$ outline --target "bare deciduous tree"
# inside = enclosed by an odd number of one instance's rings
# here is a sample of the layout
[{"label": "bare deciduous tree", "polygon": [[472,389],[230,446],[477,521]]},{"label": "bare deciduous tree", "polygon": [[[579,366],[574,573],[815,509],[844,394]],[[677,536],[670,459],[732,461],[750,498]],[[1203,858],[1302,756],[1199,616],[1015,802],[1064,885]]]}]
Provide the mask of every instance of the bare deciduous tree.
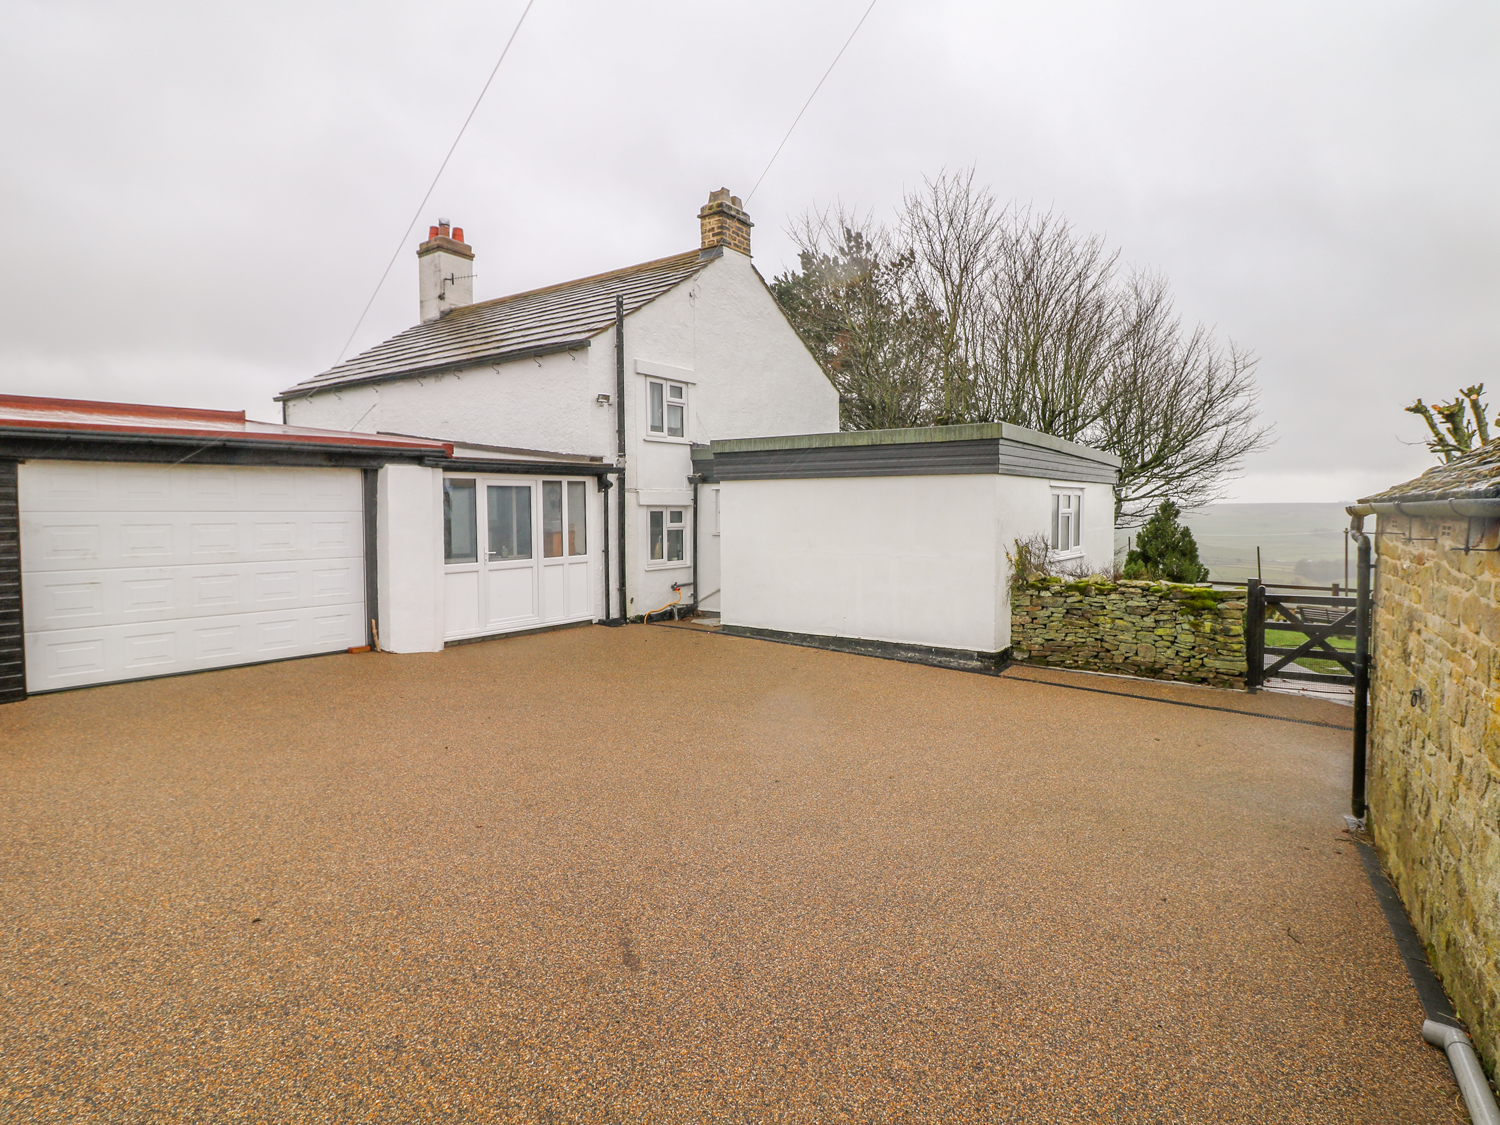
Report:
[{"label": "bare deciduous tree", "polygon": [[1268,444],[1269,431],[1256,425],[1255,359],[1232,344],[1222,349],[1204,326],[1184,330],[1161,275],[1120,272],[1118,257],[1098,236],[1081,236],[1060,216],[1000,205],[968,172],[941,175],[905,197],[894,229],[847,211],[811,212],[793,227],[802,269],[776,277],[772,289],[840,392],[843,427],[850,429],[1003,421],[1104,448],[1123,458],[1116,504],[1116,522],[1139,523],[1168,497],[1189,508],[1212,501],[1247,454]]}]

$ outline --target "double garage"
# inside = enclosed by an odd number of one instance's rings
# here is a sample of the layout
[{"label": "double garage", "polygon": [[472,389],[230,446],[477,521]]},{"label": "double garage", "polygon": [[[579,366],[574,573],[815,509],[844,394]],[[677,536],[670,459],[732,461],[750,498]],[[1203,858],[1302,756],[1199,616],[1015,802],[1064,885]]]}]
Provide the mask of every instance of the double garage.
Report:
[{"label": "double garage", "polygon": [[452,449],[438,442],[303,430],[252,422],[236,413],[0,397],[0,698],[15,699],[25,694],[337,651],[371,643],[378,591],[372,503],[378,472],[389,463],[445,457]]}]

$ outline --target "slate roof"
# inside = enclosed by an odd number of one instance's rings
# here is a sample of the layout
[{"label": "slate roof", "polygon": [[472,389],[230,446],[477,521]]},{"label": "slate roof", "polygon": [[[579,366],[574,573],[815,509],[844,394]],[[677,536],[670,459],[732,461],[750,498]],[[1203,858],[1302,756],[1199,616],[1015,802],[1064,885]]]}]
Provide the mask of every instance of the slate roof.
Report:
[{"label": "slate roof", "polygon": [[699,272],[717,255],[695,251],[565,283],[458,308],[434,321],[413,326],[375,347],[281,393],[279,401],[331,388],[432,374],[588,346],[590,338],[614,326],[616,296],[623,296],[627,316]]},{"label": "slate roof", "polygon": [[1363,499],[1360,503],[1462,499],[1486,499],[1500,497],[1500,437],[1450,462],[1431,469],[1414,479]]}]

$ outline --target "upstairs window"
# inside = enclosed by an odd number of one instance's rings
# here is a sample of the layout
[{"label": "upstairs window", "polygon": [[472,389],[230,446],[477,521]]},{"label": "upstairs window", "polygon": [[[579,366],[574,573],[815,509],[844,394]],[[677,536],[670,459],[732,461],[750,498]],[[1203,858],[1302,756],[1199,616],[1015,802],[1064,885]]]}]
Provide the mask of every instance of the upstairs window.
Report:
[{"label": "upstairs window", "polygon": [[1061,553],[1079,550],[1081,545],[1081,512],[1082,494],[1078,492],[1053,492],[1052,500],[1050,546],[1053,551]]},{"label": "upstairs window", "polygon": [[681,438],[685,436],[685,416],[687,401],[687,387],[683,384],[661,381],[649,380],[648,387],[649,432],[657,435]]}]

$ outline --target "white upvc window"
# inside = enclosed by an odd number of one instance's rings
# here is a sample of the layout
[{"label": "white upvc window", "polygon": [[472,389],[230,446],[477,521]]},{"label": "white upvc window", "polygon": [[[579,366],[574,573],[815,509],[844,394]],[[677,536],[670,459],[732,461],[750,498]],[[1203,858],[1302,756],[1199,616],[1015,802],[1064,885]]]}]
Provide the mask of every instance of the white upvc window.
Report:
[{"label": "white upvc window", "polygon": [[1081,492],[1053,490],[1051,498],[1050,548],[1055,554],[1081,553],[1081,510],[1083,496]]},{"label": "white upvc window", "polygon": [[689,550],[690,546],[688,510],[684,508],[652,508],[647,510],[647,568],[664,568],[690,565]]},{"label": "white upvc window", "polygon": [[688,388],[686,384],[663,380],[649,379],[647,383],[648,427],[649,434],[671,438],[685,438],[688,398]]}]

